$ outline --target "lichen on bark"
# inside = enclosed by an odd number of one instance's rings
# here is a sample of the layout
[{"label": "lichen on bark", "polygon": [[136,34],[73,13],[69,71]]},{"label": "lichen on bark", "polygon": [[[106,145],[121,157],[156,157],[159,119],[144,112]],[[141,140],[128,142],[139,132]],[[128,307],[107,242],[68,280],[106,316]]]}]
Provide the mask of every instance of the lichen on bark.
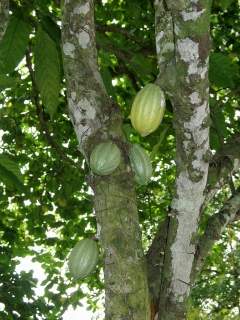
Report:
[{"label": "lichen on bark", "polygon": [[[176,192],[172,202],[172,214],[168,234],[168,241],[165,256],[164,271],[160,297],[159,320],[185,319],[186,303],[189,294],[192,281],[191,274],[196,246],[193,240],[197,231],[199,217],[205,196],[204,192],[207,183],[208,165],[205,156],[209,148],[209,115],[208,98],[209,94],[208,81],[209,34],[209,15],[210,1],[198,0],[200,1],[184,1],[177,3],[166,1],[167,6],[173,20],[174,66],[176,79],[174,89],[168,81],[168,90],[173,92],[170,96],[174,111],[174,122],[176,137],[177,156],[176,161],[177,167]],[[165,82],[166,76],[159,67],[159,83]],[[158,61],[162,61],[160,49]],[[157,24],[158,34],[162,32]]]}]

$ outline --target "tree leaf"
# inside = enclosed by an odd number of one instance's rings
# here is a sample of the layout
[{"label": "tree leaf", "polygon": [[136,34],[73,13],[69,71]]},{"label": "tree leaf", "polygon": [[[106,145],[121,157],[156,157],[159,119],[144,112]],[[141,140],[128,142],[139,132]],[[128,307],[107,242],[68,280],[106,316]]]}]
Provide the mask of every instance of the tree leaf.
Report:
[{"label": "tree leaf", "polygon": [[58,53],[55,42],[51,39],[47,33],[40,27],[36,35],[36,44],[34,49],[35,63],[36,81],[43,103],[51,117],[55,114],[58,106],[59,100],[58,100],[60,88],[60,66]]},{"label": "tree leaf", "polygon": [[218,0],[219,2],[219,4],[222,9],[226,9],[232,4],[233,0]]},{"label": "tree leaf", "polygon": [[7,76],[3,74],[0,74],[0,89],[3,89],[10,88],[15,86],[17,81],[16,80],[15,78]]},{"label": "tree leaf", "polygon": [[12,188],[16,188],[22,191],[24,191],[24,187],[23,183],[24,183],[23,177],[20,171],[17,163],[11,159],[8,155],[4,154],[0,154],[0,181],[2,181],[7,187]]},{"label": "tree leaf", "polygon": [[10,19],[7,29],[1,42],[0,43],[0,70],[4,73],[8,73],[12,72],[23,58],[28,44],[29,36],[31,30],[30,26],[24,21],[13,15]]},{"label": "tree leaf", "polygon": [[56,44],[60,44],[61,42],[61,31],[58,25],[48,16],[43,16],[41,20],[41,25],[43,29],[50,37]]},{"label": "tree leaf", "polygon": [[228,56],[218,52],[219,53],[212,53],[210,57],[210,69],[209,74],[210,82],[218,87],[222,87],[226,88],[227,87],[231,88],[234,87],[234,80],[236,76],[236,69],[234,65],[232,64],[231,60]]},{"label": "tree leaf", "polygon": [[218,135],[217,134],[216,130],[212,128],[210,128],[210,145],[211,149],[218,150],[220,149],[221,145],[221,143]]}]

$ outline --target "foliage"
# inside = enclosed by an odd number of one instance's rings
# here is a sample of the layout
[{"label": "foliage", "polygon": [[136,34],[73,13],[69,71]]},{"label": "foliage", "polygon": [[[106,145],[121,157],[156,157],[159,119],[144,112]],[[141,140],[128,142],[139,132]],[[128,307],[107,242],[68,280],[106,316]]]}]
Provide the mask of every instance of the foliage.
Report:
[{"label": "foliage", "polygon": [[[4,305],[0,309],[0,319],[60,319],[69,305],[77,306],[86,295],[93,310],[96,306],[96,295],[101,293],[103,286],[100,275],[101,263],[93,274],[87,278],[73,283],[65,267],[65,260],[70,250],[80,238],[93,237],[96,232],[96,223],[93,210],[92,195],[85,180],[89,170],[80,153],[67,110],[60,46],[60,31],[59,24],[61,17],[59,1],[43,0],[11,0],[10,5],[12,14],[7,31],[0,45],[0,126],[1,130],[0,179],[0,302]],[[164,218],[172,196],[175,173],[175,138],[172,123],[172,107],[167,99],[166,112],[161,127],[144,139],[132,128],[128,117],[134,96],[142,86],[154,81],[157,75],[157,67],[155,51],[153,1],[136,0],[128,1],[109,0],[96,2],[96,21],[98,57],[101,72],[107,91],[120,106],[124,119],[124,132],[130,142],[139,144],[150,152],[155,175],[148,186],[137,187],[139,213],[145,250],[153,236],[158,222]],[[239,43],[238,39],[240,11],[238,0],[213,1],[212,16],[212,26],[213,52],[210,59],[211,105],[211,149],[219,150],[224,141],[240,130],[239,111]],[[239,224],[235,223],[228,228],[209,256],[193,292],[191,319],[234,319],[234,312],[239,312],[239,244]],[[31,272],[16,274],[17,258],[31,256],[42,265],[46,274],[44,296],[38,296],[34,293],[37,283]],[[224,190],[206,211],[204,221],[219,208],[227,198]],[[85,292],[84,285],[88,286],[90,293]]]}]

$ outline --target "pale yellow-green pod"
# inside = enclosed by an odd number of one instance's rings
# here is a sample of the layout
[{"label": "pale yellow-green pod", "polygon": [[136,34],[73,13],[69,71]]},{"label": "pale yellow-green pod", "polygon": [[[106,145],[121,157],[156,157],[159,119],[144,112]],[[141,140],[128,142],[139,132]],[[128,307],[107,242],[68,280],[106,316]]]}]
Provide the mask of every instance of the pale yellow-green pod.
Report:
[{"label": "pale yellow-green pod", "polygon": [[75,245],[70,254],[68,262],[69,271],[73,278],[77,279],[81,278],[85,278],[87,276],[95,269],[98,259],[99,254],[98,249],[97,242],[91,239],[84,239],[82,240],[81,240]]},{"label": "pale yellow-green pod", "polygon": [[164,114],[165,108],[165,97],[163,91],[157,85],[153,84],[148,84],[138,92],[134,100],[131,111],[130,116],[131,121],[132,125],[143,137],[148,135],[157,129],[161,122]]}]

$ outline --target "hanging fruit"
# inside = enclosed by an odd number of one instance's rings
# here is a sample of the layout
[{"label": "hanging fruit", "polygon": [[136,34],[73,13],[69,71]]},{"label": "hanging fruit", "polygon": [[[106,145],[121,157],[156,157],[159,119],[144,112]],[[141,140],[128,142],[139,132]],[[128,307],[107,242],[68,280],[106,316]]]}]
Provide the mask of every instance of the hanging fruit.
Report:
[{"label": "hanging fruit", "polygon": [[165,108],[165,99],[163,91],[157,85],[153,84],[148,84],[138,92],[134,100],[132,107],[130,116],[131,122],[133,126],[143,137],[148,135],[157,129],[161,122],[164,114]]},{"label": "hanging fruit", "polygon": [[90,165],[91,169],[95,174],[102,175],[108,175],[112,173],[119,165],[121,160],[121,153],[117,145],[110,141],[98,144],[93,150],[90,157]]},{"label": "hanging fruit", "polygon": [[68,264],[69,270],[74,279],[78,279],[83,278],[87,276],[93,271],[96,266],[98,259],[98,249],[96,241],[95,241],[91,239],[84,239],[82,240],[81,240],[75,245],[70,254]]},{"label": "hanging fruit", "polygon": [[152,174],[152,166],[150,158],[146,152],[143,148],[136,144],[134,144],[130,149],[129,156],[132,169],[135,175],[135,179],[137,183],[141,185],[145,185],[150,181]]}]

